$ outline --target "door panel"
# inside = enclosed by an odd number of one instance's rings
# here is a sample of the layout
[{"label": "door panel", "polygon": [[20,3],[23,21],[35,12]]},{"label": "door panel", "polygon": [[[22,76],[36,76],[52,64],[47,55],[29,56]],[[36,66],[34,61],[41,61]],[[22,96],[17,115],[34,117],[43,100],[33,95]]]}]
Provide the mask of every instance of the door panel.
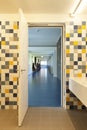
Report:
[{"label": "door panel", "polygon": [[19,41],[20,41],[19,45],[20,43],[19,48],[19,72],[20,74],[19,79],[19,83],[18,98],[19,99],[18,106],[18,125],[21,126],[26,113],[28,108],[28,26],[25,18],[21,9],[19,11],[20,18],[19,21]]}]

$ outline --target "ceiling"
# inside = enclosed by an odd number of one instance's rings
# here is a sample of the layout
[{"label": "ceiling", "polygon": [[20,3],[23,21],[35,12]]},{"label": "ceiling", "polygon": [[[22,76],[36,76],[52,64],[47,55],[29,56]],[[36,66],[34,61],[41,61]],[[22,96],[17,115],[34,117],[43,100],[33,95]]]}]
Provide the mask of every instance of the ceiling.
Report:
[{"label": "ceiling", "polygon": [[[68,14],[70,14],[70,9],[72,8],[73,2],[76,0],[0,0],[0,13],[17,13],[19,8],[23,8],[21,9],[25,12],[24,13],[32,14],[32,13],[36,14],[40,13],[59,14],[65,14],[63,15]],[[82,13],[84,14],[87,14],[87,6],[86,4],[86,9],[85,7]]]},{"label": "ceiling", "polygon": [[42,47],[41,46],[43,47],[44,46],[56,46],[59,39],[61,35],[61,28],[59,27],[30,27],[29,30],[29,46],[35,46],[33,47],[38,46]]},{"label": "ceiling", "polygon": [[44,57],[40,59],[46,60],[50,57],[49,56],[53,55],[53,53],[54,53],[56,49],[57,43],[61,35],[61,28],[59,27],[30,27],[29,30],[29,52],[30,52],[35,56],[42,56]]},{"label": "ceiling", "polygon": [[29,51],[34,55],[41,56],[49,56],[53,55],[53,54],[56,49],[56,47],[29,47]]},{"label": "ceiling", "polygon": [[[34,56],[38,57],[43,60],[45,60],[49,59],[49,57],[53,55],[56,50],[56,47],[29,47],[29,52]],[[42,56],[43,56],[43,57],[42,58]]]}]

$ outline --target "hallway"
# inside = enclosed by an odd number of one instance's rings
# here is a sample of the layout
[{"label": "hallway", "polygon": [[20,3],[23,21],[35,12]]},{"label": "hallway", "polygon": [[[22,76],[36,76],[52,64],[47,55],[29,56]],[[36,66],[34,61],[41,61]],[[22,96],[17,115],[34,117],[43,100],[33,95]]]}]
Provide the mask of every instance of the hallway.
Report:
[{"label": "hallway", "polygon": [[33,74],[29,76],[29,104],[28,102],[29,106],[41,107],[39,106],[48,107],[60,107],[61,105],[61,84],[59,80],[55,77],[52,76],[49,71],[48,68],[44,67],[40,69],[40,71]]}]

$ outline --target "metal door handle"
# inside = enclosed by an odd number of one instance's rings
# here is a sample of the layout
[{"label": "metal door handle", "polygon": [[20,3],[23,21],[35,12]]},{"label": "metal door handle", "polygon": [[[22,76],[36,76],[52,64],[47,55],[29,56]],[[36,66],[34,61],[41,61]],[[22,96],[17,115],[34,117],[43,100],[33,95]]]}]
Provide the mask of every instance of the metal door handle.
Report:
[{"label": "metal door handle", "polygon": [[26,71],[26,69],[21,69],[21,72]]}]

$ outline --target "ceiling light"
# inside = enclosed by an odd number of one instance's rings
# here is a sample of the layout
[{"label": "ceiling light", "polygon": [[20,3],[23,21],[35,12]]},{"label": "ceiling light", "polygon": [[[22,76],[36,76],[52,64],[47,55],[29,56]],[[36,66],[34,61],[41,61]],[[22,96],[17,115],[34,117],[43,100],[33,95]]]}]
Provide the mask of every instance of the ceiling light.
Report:
[{"label": "ceiling light", "polygon": [[72,10],[71,16],[75,16],[75,15],[80,13],[87,3],[87,0],[75,0],[73,7],[74,7],[73,12]]}]

